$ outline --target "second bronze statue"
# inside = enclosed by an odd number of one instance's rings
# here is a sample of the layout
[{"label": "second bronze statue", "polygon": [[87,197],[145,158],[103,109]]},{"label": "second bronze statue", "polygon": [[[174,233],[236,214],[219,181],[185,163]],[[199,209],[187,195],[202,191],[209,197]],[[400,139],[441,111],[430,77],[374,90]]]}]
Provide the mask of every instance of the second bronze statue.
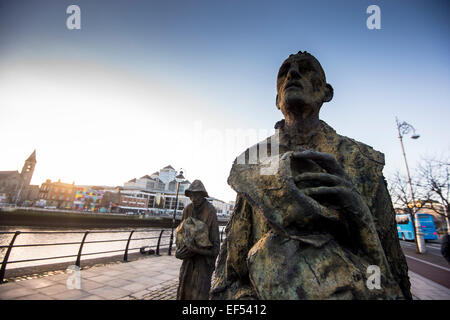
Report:
[{"label": "second bronze statue", "polygon": [[[195,180],[185,192],[192,202],[184,209],[180,228],[177,228],[177,246],[176,257],[183,260],[179,277],[179,284],[177,295],[177,300],[205,300],[209,299],[209,293],[211,286],[211,278],[215,268],[215,262],[220,248],[219,230],[216,209],[206,200],[208,194],[203,184],[200,180]],[[183,227],[184,222],[189,222],[190,226]],[[198,232],[198,234],[192,234],[192,232]]]}]

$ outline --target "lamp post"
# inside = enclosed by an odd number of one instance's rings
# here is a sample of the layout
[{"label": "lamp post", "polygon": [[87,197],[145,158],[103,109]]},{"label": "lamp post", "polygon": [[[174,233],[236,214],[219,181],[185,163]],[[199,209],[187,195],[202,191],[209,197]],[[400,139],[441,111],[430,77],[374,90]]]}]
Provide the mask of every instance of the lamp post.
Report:
[{"label": "lamp post", "polygon": [[176,214],[178,206],[178,199],[179,189],[180,183],[184,181],[183,171],[181,169],[180,172],[175,178],[176,183],[177,181],[176,191],[176,195],[175,206],[173,215],[171,233],[169,246],[169,250],[168,254],[171,255],[172,248],[173,242],[174,231],[176,219]]},{"label": "lamp post", "polygon": [[416,209],[417,209],[412,185],[411,181],[410,174],[404,147],[403,142],[403,135],[408,134],[413,131],[411,138],[414,139],[418,139],[421,135],[416,134],[415,130],[413,126],[405,122],[399,122],[398,118],[396,118],[396,122],[399,135],[400,145],[401,143],[402,152],[406,168],[407,174],[408,182],[410,189],[411,196],[412,202],[413,217],[414,222],[413,226],[415,237],[416,248],[418,253],[425,253],[426,249],[423,234],[421,230],[421,226],[416,216]]}]

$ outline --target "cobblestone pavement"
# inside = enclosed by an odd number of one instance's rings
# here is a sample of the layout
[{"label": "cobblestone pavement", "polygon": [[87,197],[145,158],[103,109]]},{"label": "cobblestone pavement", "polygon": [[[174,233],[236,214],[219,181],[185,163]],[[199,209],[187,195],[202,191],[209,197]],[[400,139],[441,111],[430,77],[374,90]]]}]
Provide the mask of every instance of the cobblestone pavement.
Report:
[{"label": "cobblestone pavement", "polygon": [[[95,266],[81,270],[81,289],[69,289],[67,285],[68,279],[74,275],[64,271],[50,272],[43,274],[12,279],[7,283],[0,285],[0,300],[175,300],[178,283],[178,277],[181,261],[172,256],[148,256],[138,260],[126,263],[116,263]],[[414,299],[419,300],[450,300],[450,290],[438,284],[410,271],[411,289]]]}]

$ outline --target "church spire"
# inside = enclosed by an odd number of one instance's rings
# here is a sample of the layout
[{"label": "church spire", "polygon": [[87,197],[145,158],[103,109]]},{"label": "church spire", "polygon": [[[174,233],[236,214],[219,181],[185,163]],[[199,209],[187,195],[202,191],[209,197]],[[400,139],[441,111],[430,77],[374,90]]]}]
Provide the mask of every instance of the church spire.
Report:
[{"label": "church spire", "polygon": [[27,162],[31,162],[35,163],[37,162],[36,159],[36,151],[35,149],[31,155],[30,155],[26,161]]}]

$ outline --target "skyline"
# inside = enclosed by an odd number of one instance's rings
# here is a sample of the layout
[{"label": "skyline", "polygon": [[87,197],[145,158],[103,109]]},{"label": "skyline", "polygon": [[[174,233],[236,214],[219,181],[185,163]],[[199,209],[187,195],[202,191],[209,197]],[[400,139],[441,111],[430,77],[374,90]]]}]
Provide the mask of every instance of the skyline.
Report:
[{"label": "skyline", "polygon": [[[283,116],[275,106],[275,86],[278,69],[285,58],[300,50],[307,50],[319,60],[334,91],[334,99],[322,106],[321,117],[339,133],[367,144],[384,153],[386,158],[384,173],[387,178],[395,169],[405,172],[394,117],[412,124],[421,136],[416,142],[405,138],[406,155],[412,171],[422,156],[448,154],[450,147],[447,121],[449,117],[450,85],[447,38],[449,29],[445,14],[450,6],[448,2],[401,1],[281,2],[250,1],[243,3],[233,1],[225,3],[202,1],[165,3],[140,1],[133,2],[75,1],[81,8],[81,30],[67,30],[65,23],[70,1],[10,2],[0,1],[0,136],[4,137],[0,170],[20,170],[24,161],[33,150],[37,150],[38,163],[31,184],[39,184],[48,179],[87,185],[121,185],[128,180],[151,173],[170,164],[178,171],[182,166],[189,181],[201,179],[210,194],[225,201],[234,200],[234,193],[226,182],[233,160],[248,147],[273,133],[273,125]],[[366,7],[375,3],[381,7],[381,30],[368,30]],[[236,134],[243,129],[251,129],[258,134],[243,144],[225,141],[227,131]]]}]

